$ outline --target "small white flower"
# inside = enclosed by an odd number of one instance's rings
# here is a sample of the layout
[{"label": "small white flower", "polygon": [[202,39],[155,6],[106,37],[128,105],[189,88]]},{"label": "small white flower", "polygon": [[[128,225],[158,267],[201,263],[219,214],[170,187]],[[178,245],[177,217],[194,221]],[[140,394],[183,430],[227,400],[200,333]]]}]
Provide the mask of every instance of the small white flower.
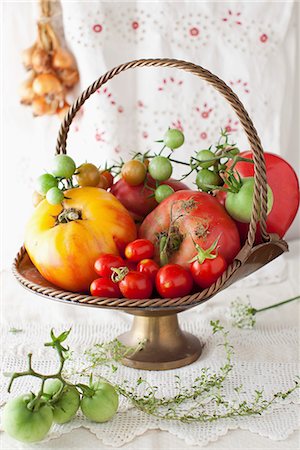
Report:
[{"label": "small white flower", "polygon": [[247,303],[243,302],[239,298],[231,303],[230,308],[229,314],[232,321],[232,325],[239,328],[246,329],[252,329],[256,322],[256,316],[255,318],[256,310],[249,301],[249,299]]}]

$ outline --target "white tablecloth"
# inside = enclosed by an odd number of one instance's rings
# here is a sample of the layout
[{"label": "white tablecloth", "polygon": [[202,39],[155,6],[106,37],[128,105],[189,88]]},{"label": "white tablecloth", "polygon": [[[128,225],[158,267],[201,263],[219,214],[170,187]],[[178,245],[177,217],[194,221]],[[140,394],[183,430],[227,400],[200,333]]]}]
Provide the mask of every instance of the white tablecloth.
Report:
[{"label": "white tablecloth", "polygon": [[[93,324],[107,322],[111,320],[125,322],[129,326],[132,319],[124,313],[99,309],[81,308],[69,305],[65,305],[44,299],[28,292],[18,285],[8,270],[2,274],[3,285],[2,298],[3,324],[18,327],[19,323],[33,324],[52,324],[56,326],[60,323],[81,322]],[[268,283],[268,277],[264,276],[265,283],[257,286],[237,288],[233,286],[218,295],[212,300],[203,305],[181,315],[184,321],[198,313],[202,319],[205,315],[207,319],[218,316],[218,310],[223,311],[225,304],[229,306],[230,302],[238,296],[244,300],[248,295],[252,304],[257,308],[295,296],[299,293],[300,253],[300,240],[290,242],[290,251],[282,260],[284,275],[280,281]],[[284,441],[272,441],[264,437],[248,431],[239,429],[228,432],[217,441],[209,443],[207,448],[211,449],[224,448],[232,448],[257,449],[261,448],[274,449],[294,449],[299,448],[299,432],[294,432]],[[58,438],[42,444],[38,444],[31,448],[55,449],[86,448],[108,449],[113,448],[103,444],[95,435],[84,429],[80,428]],[[190,448],[182,440],[169,433],[156,430],[150,430],[121,448],[127,449],[179,449]],[[257,325],[269,323],[274,327],[278,326],[291,327],[299,326],[299,317],[300,301],[261,314],[257,318]],[[3,449],[26,448],[21,444],[16,442],[5,435],[1,434]],[[285,363],[292,354],[287,351],[284,357]],[[257,352],[257,361],[263,355],[258,347]],[[245,279],[244,285],[250,285]],[[281,262],[278,258],[276,266]],[[275,266],[269,266],[274,271]]]}]

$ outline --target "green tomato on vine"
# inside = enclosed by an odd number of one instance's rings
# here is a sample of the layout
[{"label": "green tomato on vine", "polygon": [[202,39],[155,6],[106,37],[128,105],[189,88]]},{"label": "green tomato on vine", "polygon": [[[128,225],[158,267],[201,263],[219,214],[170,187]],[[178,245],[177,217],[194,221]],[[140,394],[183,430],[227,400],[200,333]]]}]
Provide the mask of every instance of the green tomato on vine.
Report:
[{"label": "green tomato on vine", "polygon": [[213,159],[217,156],[210,150],[201,150],[196,154],[196,158],[198,162],[198,166],[204,169],[207,169],[213,166],[215,161],[208,161]]},{"label": "green tomato on vine", "polygon": [[212,171],[208,169],[202,169],[197,173],[196,180],[196,184],[199,189],[205,192],[209,192],[213,190],[215,188],[224,184],[223,180],[218,173]]},{"label": "green tomato on vine", "polygon": [[52,205],[56,205],[61,203],[64,199],[64,193],[57,187],[53,187],[47,191],[46,198],[49,204],[50,203]]},{"label": "green tomato on vine", "polygon": [[184,141],[184,135],[180,130],[176,129],[168,129],[165,134],[163,139],[164,145],[172,150],[176,149],[183,145]]},{"label": "green tomato on vine", "polygon": [[49,190],[50,189],[58,186],[58,180],[52,175],[48,173],[41,175],[37,178],[36,183],[35,189],[40,195],[45,196]]},{"label": "green tomato on vine", "polygon": [[148,167],[148,171],[152,178],[157,181],[165,181],[171,177],[173,169],[172,165],[168,158],[163,156],[155,156],[150,162]]},{"label": "green tomato on vine", "polygon": [[26,443],[38,442],[44,439],[50,429],[53,422],[53,414],[52,409],[49,405],[45,404],[36,405],[35,407],[31,408],[31,403],[34,398],[34,394],[26,394],[8,401],[3,410],[2,425],[5,432],[13,438],[19,441]]},{"label": "green tomato on vine", "polygon": [[53,408],[53,421],[59,424],[63,424],[71,420],[75,415],[80,405],[80,395],[76,388],[72,386],[63,386],[62,380],[56,379],[47,379],[45,383],[43,391],[46,396],[50,401]]},{"label": "green tomato on vine", "polygon": [[117,393],[114,387],[110,383],[101,380],[95,383],[90,384],[90,388],[91,392],[84,392],[81,402],[81,409],[83,413],[89,420],[100,423],[109,421],[116,413],[118,408],[119,402],[119,398]]},{"label": "green tomato on vine", "polygon": [[163,200],[167,198],[175,192],[173,188],[171,186],[165,185],[161,185],[157,187],[155,191],[155,200],[159,203],[161,203]]},{"label": "green tomato on vine", "polygon": [[65,179],[71,178],[73,174],[74,174],[76,169],[76,165],[74,161],[70,156],[63,154],[55,156],[55,157],[52,162],[52,168],[51,172],[55,177],[62,178],[67,178]]}]

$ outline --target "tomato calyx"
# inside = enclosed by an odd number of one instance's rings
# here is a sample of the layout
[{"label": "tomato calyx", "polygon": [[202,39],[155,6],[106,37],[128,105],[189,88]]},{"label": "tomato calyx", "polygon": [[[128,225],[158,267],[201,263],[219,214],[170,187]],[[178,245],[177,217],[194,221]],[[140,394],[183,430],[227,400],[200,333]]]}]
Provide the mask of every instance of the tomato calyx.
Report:
[{"label": "tomato calyx", "polygon": [[67,208],[69,209],[64,209],[57,217],[55,225],[57,225],[63,223],[68,223],[72,221],[81,220],[82,220],[82,211],[78,209],[74,208]]},{"label": "tomato calyx", "polygon": [[201,246],[194,242],[195,248],[197,250],[197,254],[189,261],[187,262],[192,263],[197,260],[200,264],[203,264],[205,260],[210,259],[215,259],[218,255],[216,248],[217,249],[219,239],[218,237],[208,249],[204,250]]},{"label": "tomato calyx", "polygon": [[130,271],[128,267],[121,267],[117,268],[111,268],[112,273],[111,278],[111,280],[115,283],[117,283],[123,280]]}]

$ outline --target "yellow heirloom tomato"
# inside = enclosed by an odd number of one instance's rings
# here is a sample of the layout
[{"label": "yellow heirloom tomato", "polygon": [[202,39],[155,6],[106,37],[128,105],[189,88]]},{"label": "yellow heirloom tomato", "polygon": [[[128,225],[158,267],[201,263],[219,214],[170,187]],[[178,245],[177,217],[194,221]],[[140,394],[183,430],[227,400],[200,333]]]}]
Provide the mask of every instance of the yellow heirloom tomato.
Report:
[{"label": "yellow heirloom tomato", "polygon": [[65,192],[65,198],[60,205],[51,205],[45,199],[37,206],[27,226],[25,236],[25,246],[31,260],[43,277],[52,283],[65,290],[76,292],[87,292],[91,283],[95,278],[94,263],[101,253],[109,253],[117,255],[124,250],[125,246],[136,238],[136,227],[133,220],[123,205],[111,194],[101,189],[94,187],[83,187],[69,190]]}]

